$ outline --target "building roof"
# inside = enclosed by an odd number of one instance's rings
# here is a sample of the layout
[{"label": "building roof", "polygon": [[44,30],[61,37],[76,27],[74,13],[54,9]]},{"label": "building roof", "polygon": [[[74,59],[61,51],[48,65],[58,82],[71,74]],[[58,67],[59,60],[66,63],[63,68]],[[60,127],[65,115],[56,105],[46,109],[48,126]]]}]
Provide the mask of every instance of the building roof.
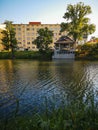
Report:
[{"label": "building roof", "polygon": [[73,40],[67,36],[62,36],[53,44],[66,44],[70,43],[74,44],[75,43],[74,40]]},{"label": "building roof", "polygon": [[40,22],[29,22],[30,25],[40,25],[42,23]]}]

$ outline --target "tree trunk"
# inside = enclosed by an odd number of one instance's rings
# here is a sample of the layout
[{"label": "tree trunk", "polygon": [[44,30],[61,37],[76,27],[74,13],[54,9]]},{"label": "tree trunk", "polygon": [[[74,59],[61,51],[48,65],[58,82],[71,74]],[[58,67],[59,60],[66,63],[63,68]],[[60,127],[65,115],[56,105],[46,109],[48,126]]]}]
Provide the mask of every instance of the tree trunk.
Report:
[{"label": "tree trunk", "polygon": [[11,58],[14,59],[15,59],[14,50],[12,46],[11,51]]}]

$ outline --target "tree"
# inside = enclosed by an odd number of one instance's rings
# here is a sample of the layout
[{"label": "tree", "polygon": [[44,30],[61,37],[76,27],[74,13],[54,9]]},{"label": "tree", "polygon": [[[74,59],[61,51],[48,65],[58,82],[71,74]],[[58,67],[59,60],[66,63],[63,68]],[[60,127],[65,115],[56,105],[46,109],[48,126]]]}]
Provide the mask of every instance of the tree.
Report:
[{"label": "tree", "polygon": [[53,43],[52,42],[53,32],[49,30],[48,30],[47,26],[46,28],[42,28],[37,31],[38,33],[38,37],[32,42],[36,44],[39,50],[39,51],[43,51],[43,50],[47,51],[49,48],[49,44]]},{"label": "tree", "polygon": [[64,23],[65,22],[61,23],[61,32],[65,31],[65,30],[67,31],[69,36],[72,36],[75,42],[78,42],[78,40],[82,40],[84,35],[89,36],[87,35],[91,34],[95,32],[95,26],[96,25],[92,24],[89,23],[90,19],[86,17],[86,16],[92,12],[91,9],[91,7],[87,5],[84,5],[84,3],[80,2],[78,4],[74,5],[69,4],[67,7],[66,13],[64,14],[63,18],[67,20],[66,21],[68,22]]},{"label": "tree", "polygon": [[17,49],[17,41],[15,37],[15,33],[12,23],[12,21],[6,21],[3,23],[7,25],[6,26],[5,30],[2,31],[3,36],[2,40],[2,44],[3,44],[5,49],[11,51],[12,55],[12,58],[14,58],[14,51],[16,47]]}]

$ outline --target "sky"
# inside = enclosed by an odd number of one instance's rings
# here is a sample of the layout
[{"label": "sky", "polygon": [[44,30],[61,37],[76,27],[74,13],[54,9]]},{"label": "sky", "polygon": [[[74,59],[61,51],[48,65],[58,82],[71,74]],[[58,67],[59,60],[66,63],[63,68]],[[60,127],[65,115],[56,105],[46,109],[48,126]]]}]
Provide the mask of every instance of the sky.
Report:
[{"label": "sky", "polygon": [[32,21],[42,22],[40,23],[45,24],[60,24],[61,22],[65,22],[65,19],[63,18],[65,11],[66,13],[66,9],[69,3],[70,4],[77,4],[78,2],[82,2],[86,5],[87,5],[91,6],[92,12],[93,13],[87,16],[88,17],[90,18],[90,23],[94,23],[96,25],[96,29],[95,33],[94,33],[89,37],[94,36],[98,37],[98,5],[98,1],[96,0],[63,0],[0,0],[0,24],[2,24],[5,20],[9,20],[14,22],[13,23],[21,24],[22,23],[27,24]]}]

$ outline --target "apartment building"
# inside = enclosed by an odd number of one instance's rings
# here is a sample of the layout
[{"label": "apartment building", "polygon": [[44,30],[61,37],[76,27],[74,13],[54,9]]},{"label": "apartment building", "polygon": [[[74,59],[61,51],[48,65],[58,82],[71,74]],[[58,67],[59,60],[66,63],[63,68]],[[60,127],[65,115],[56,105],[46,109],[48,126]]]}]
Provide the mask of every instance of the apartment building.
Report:
[{"label": "apartment building", "polygon": [[62,36],[60,35],[66,35],[66,32],[62,32],[64,33],[60,34],[60,24],[41,24],[41,22],[29,22],[29,24],[13,24],[16,34],[16,38],[18,42],[18,50],[37,50],[36,44],[35,46],[33,43],[33,42],[36,38],[38,35],[37,31],[42,28],[48,27],[47,28],[52,31],[53,31],[54,34],[53,39],[53,44],[52,42],[50,46],[53,48],[54,46],[54,42],[56,42],[59,38],[60,37]]}]

